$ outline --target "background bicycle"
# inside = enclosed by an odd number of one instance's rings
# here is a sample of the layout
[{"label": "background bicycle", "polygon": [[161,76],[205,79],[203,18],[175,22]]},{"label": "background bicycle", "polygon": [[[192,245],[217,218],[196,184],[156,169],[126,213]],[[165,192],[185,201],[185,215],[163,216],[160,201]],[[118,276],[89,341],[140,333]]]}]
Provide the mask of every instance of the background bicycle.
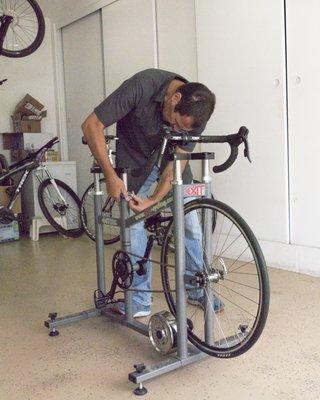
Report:
[{"label": "background bicycle", "polygon": [[42,11],[38,4],[35,0],[0,0],[0,55],[15,58],[28,56],[38,49],[44,39],[45,31],[45,23]]},{"label": "background bicycle", "polygon": [[[0,207],[0,223],[7,224],[14,220],[19,220],[19,216],[15,215],[12,210],[14,204],[23,186],[32,170],[34,170],[41,166],[41,173],[35,173],[40,184],[38,190],[38,196],[39,204],[44,215],[50,224],[59,232],[66,236],[73,237],[79,237],[84,231],[81,223],[80,214],[80,199],[68,185],[61,181],[53,178],[46,166],[43,163],[45,152],[60,141],[55,137],[34,153],[29,154],[26,158],[18,162],[8,166],[6,159],[2,156],[0,158],[0,184],[8,186],[7,191],[9,198],[8,203]],[[17,174],[22,174],[17,185],[13,185],[12,177]]]}]

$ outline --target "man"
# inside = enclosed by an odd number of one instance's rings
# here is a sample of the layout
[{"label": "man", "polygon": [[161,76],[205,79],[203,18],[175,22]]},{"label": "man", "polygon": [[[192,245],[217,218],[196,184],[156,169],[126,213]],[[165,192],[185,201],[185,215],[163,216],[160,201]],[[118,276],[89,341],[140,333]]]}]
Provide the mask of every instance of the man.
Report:
[{"label": "man", "polygon": [[[177,132],[201,134],[214,110],[215,104],[215,95],[205,86],[199,83],[190,83],[179,74],[157,69],[147,69],[136,74],[125,82],[99,105],[87,118],[82,125],[84,135],[93,155],[101,167],[105,177],[108,194],[118,202],[122,196],[129,201],[124,183],[117,175],[108,159],[103,130],[116,122],[118,140],[116,151],[116,165],[141,171],[140,176],[129,176],[128,188],[138,193],[129,202],[130,208],[135,212],[141,211],[160,201],[172,189],[173,171],[173,164],[164,157],[160,168],[156,165],[158,150],[162,140],[161,132],[165,124]],[[194,272],[202,268],[202,236],[197,216],[190,213],[186,218],[186,269]],[[131,227],[131,253],[143,256],[147,241],[142,222]],[[136,291],[133,295],[133,304],[134,318],[150,315],[151,293]],[[151,289],[151,264],[147,262],[147,274],[140,276],[134,273],[133,288],[147,291]],[[187,161],[182,161],[183,177],[184,183],[192,183],[192,174]],[[204,307],[203,293],[198,293],[196,297],[188,299],[193,304]],[[195,144],[176,147],[175,151],[181,153],[192,152]],[[224,307],[220,299],[214,298],[214,310],[219,311]],[[148,197],[149,189],[157,179],[159,182],[153,194]],[[119,302],[116,311],[125,314],[124,303]],[[132,263],[138,262],[137,258],[132,257]]]}]

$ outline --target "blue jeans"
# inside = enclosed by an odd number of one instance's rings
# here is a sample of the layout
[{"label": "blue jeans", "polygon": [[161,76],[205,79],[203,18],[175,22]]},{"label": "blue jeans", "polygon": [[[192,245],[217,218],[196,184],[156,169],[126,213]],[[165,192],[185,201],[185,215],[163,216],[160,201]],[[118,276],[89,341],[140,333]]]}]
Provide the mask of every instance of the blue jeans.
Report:
[{"label": "blue jeans", "polygon": [[[186,270],[187,271],[194,274],[196,272],[203,269],[202,231],[199,223],[198,216],[196,211],[191,211],[185,217],[185,226]],[[134,225],[130,228],[131,242],[131,252],[140,256],[143,257],[147,243],[147,236],[144,227],[144,220]],[[151,290],[152,270],[152,266],[151,262],[146,263],[147,274],[140,276],[135,272],[132,287],[132,288],[142,290]],[[159,168],[155,166],[137,194],[142,197],[147,197],[151,186],[159,178]],[[149,306],[151,303],[151,293],[141,292],[133,292],[133,300],[145,306]],[[134,264],[140,259],[136,257],[131,257],[132,263]],[[202,294],[193,292],[191,297],[198,297]],[[193,200],[190,198],[185,198],[184,203]]]}]

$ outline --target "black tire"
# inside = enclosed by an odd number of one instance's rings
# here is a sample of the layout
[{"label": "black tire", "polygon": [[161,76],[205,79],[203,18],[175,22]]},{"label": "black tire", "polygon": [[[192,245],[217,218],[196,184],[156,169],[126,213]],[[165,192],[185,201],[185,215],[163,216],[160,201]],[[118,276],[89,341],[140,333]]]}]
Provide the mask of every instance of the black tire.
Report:
[{"label": "black tire", "polygon": [[[230,358],[238,356],[250,349],[259,338],[264,328],[268,314],[269,304],[269,281],[264,257],[260,247],[253,233],[241,216],[228,206],[216,200],[204,199],[196,200],[185,205],[185,214],[195,210],[201,210],[208,209],[216,212],[217,217],[222,216],[229,219],[244,237],[244,242],[250,251],[253,258],[251,263],[248,261],[236,268],[231,268],[235,263],[234,259],[224,255],[225,258],[232,262],[226,277],[233,272],[232,278],[237,274],[242,275],[240,279],[246,279],[245,283],[237,283],[245,287],[251,287],[246,281],[254,278],[259,286],[259,293],[255,292],[257,298],[257,310],[254,316],[254,321],[250,332],[246,332],[246,327],[244,333],[238,333],[239,343],[228,347],[227,340],[230,336],[224,336],[225,340],[225,345],[221,339],[216,339],[213,345],[208,344],[200,335],[193,332],[192,324],[188,323],[188,338],[190,342],[202,351],[214,357],[226,358]],[[172,314],[176,316],[176,310],[173,283],[170,287],[171,280],[169,275],[174,273],[170,243],[173,227],[173,222],[171,222],[165,236],[161,254],[161,273],[163,286],[166,300]],[[216,254],[208,266],[215,270],[215,260],[220,262],[221,256]],[[257,278],[253,277],[255,274],[246,272],[246,268],[251,268],[254,264],[257,272]],[[227,309],[227,304],[225,304],[225,308],[220,317],[214,312],[214,318],[218,321],[222,321],[223,316]],[[218,226],[218,219],[216,230],[222,229],[223,223]],[[234,299],[231,295],[234,290],[228,287],[232,301]],[[244,312],[236,309],[237,317]],[[239,257],[236,261],[241,263],[242,261]],[[255,286],[248,290],[258,289]],[[243,271],[235,271],[245,267]],[[229,318],[227,315],[227,321],[230,326]],[[220,281],[213,284],[220,285]],[[220,293],[212,289],[216,293],[218,293],[221,299]],[[239,329],[245,326],[240,324]],[[215,231],[212,236],[217,235]],[[232,337],[236,338],[234,332]],[[227,282],[226,278],[222,283]],[[215,323],[215,327],[220,325]],[[221,298],[225,301],[226,297]],[[221,332],[224,331],[220,326]],[[169,258],[171,252],[171,261]],[[232,309],[232,303],[229,308]],[[241,309],[242,304],[238,306]],[[202,308],[201,312],[205,314]]]},{"label": "black tire", "polygon": [[[81,220],[84,230],[87,235],[91,240],[95,241],[95,236],[94,213],[93,195],[94,189],[94,184],[92,183],[86,190],[82,197],[81,202],[80,212]],[[108,225],[109,224],[105,223],[103,228],[107,231],[104,238],[104,244],[107,245],[117,242],[120,240],[119,228],[113,227],[110,224],[110,229],[108,229]],[[110,209],[110,213],[115,213],[119,216],[119,211],[118,204],[114,203]],[[107,194],[103,196],[103,212],[110,198]],[[100,185],[105,185],[105,180],[103,177],[100,181]],[[106,188],[103,188],[103,191],[106,192]]]},{"label": "black tire", "polygon": [[[25,37],[32,41],[29,45],[26,41],[25,44],[28,47],[22,47],[21,49],[11,50],[6,48],[6,37],[4,40],[3,47],[1,53],[1,55],[12,58],[19,58],[27,56],[31,54],[38,49],[44,39],[45,31],[45,21],[40,7],[35,0],[25,0],[26,5],[28,6],[26,10],[22,5],[21,7],[21,2],[17,2],[14,4],[10,3],[10,15],[13,14],[15,19],[11,23],[7,35],[12,33],[13,39],[7,39],[8,42],[13,42],[14,37],[20,37],[20,43],[26,40],[21,36],[24,32]],[[6,15],[9,2],[4,0],[0,0],[0,17],[5,14]],[[34,22],[37,28],[35,35],[31,30],[32,26],[28,25],[32,20],[24,18],[26,15],[21,14],[27,11],[32,12],[28,14],[29,18],[35,17]],[[23,20],[27,21],[27,25],[22,25],[25,24]]]},{"label": "black tire", "polygon": [[[68,185],[61,181],[56,179],[54,180],[68,205],[67,207],[60,203],[58,197],[54,199],[49,199],[48,192],[50,189],[50,195],[57,196],[57,192],[49,179],[45,179],[39,186],[38,191],[38,198],[40,207],[44,215],[48,221],[57,231],[66,236],[74,238],[81,236],[84,232],[84,229],[81,222],[80,211],[81,204],[80,200],[73,190]],[[53,217],[67,216],[67,224],[73,227],[67,230],[63,225],[58,223]],[[72,200],[72,206],[69,204]]]}]

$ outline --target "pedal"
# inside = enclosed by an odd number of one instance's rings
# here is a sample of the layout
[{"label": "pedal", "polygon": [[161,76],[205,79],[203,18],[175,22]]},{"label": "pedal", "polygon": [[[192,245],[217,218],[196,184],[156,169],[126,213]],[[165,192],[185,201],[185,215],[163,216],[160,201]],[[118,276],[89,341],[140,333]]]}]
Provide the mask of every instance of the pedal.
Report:
[{"label": "pedal", "polygon": [[142,276],[146,274],[147,272],[147,268],[146,266],[147,260],[139,260],[141,261],[137,261],[138,266],[139,264],[139,269],[136,270],[136,273],[140,276]]},{"label": "pedal", "polygon": [[94,303],[96,308],[99,309],[104,308],[109,302],[110,304],[110,297],[107,293],[107,295],[104,295],[102,291],[100,289],[96,289],[94,293]]}]

